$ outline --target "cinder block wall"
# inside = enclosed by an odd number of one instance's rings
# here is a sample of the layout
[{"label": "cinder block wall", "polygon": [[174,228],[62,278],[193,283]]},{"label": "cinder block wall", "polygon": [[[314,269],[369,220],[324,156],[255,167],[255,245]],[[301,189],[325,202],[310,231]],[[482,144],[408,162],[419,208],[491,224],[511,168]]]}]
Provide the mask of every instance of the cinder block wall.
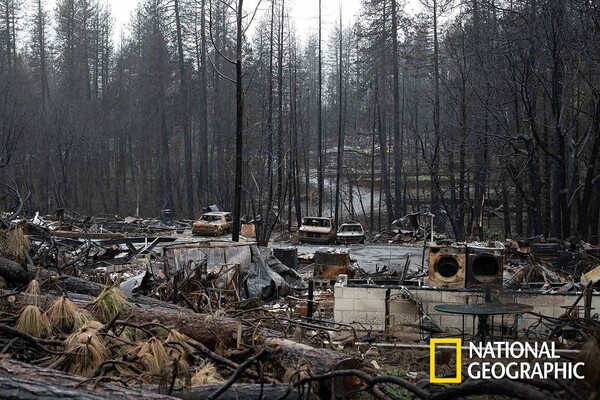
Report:
[{"label": "cinder block wall", "polygon": [[381,288],[351,287],[347,286],[345,287],[335,287],[334,320],[338,322],[353,324],[357,329],[362,329],[361,324],[366,328],[380,331],[385,329],[385,300],[386,288]]},{"label": "cinder block wall", "polygon": [[[387,287],[375,286],[348,286],[335,288],[334,318],[336,322],[351,324],[359,329],[364,328],[381,331],[385,330],[386,304],[386,293]],[[427,287],[409,287],[410,292],[421,301],[424,311],[443,329],[452,334],[459,334],[463,323],[463,316],[436,312],[433,307],[438,304],[468,304],[484,302],[483,293],[465,290],[450,290]],[[557,318],[564,313],[567,307],[571,306],[577,297],[578,293],[546,294],[509,290],[505,290],[499,293],[491,293],[503,303],[520,303],[534,306],[534,312]],[[418,324],[420,316],[419,309],[411,300],[403,298],[401,288],[390,287],[389,324],[390,328],[396,330],[409,330],[408,324]],[[520,335],[533,324],[537,322],[539,318],[530,314],[525,314],[519,317],[518,330]],[[464,316],[465,333],[472,334],[474,323],[472,316]],[[592,300],[593,313],[600,309],[600,296],[594,296]],[[513,326],[514,316],[504,316],[504,326]],[[503,319],[499,316],[494,316],[494,325],[500,325]],[[535,329],[543,330],[547,329],[541,325]]]}]

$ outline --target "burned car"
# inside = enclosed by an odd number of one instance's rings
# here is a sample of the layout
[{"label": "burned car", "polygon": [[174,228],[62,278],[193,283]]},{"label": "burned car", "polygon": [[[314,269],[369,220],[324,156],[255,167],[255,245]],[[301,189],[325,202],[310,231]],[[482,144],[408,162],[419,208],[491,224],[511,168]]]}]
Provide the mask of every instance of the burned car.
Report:
[{"label": "burned car", "polygon": [[202,215],[200,219],[196,221],[192,224],[192,235],[201,235],[208,236],[212,235],[217,236],[230,233],[233,219],[231,212],[209,212]]},{"label": "burned car", "polygon": [[305,217],[299,230],[298,241],[301,243],[331,243],[335,242],[336,236],[335,224],[333,218],[323,217]]},{"label": "burned car", "polygon": [[341,225],[337,233],[337,241],[342,244],[353,244],[357,243],[364,244],[365,242],[365,233],[361,224],[357,222],[349,222]]}]

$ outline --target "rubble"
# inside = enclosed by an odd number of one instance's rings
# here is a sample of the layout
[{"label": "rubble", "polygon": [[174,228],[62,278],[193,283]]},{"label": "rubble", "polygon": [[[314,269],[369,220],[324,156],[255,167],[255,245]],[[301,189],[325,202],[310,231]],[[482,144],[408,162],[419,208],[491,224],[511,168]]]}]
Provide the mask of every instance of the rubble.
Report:
[{"label": "rubble", "polygon": [[337,279],[338,275],[343,274],[353,276],[354,274],[354,270],[350,269],[350,258],[348,250],[344,249],[324,248],[320,248],[315,252],[313,260],[314,266],[313,276],[318,279],[333,280]]},{"label": "rubble", "polygon": [[[418,364],[428,337],[446,334],[412,288],[427,285],[427,269],[413,266],[410,255],[365,272],[355,264],[351,248],[332,247],[301,254],[294,247],[276,250],[258,247],[254,242],[231,243],[227,240],[193,240],[189,232],[192,221],[169,221],[172,216],[164,212],[160,219],[120,218],[113,216],[83,217],[64,209],[58,215],[8,221],[0,232],[0,310],[4,313],[0,326],[0,390],[21,393],[22,387],[35,387],[49,397],[74,396],[78,398],[176,398],[276,398],[324,398],[346,398],[356,391],[366,391],[376,398],[398,398],[391,389],[422,399],[440,398],[435,386],[419,384],[428,369]],[[508,241],[500,245],[486,242],[452,245],[465,248],[465,269],[470,257],[499,257],[502,252],[503,269],[498,269],[504,287],[547,293],[581,293],[559,317],[533,312],[546,332],[543,340],[554,340],[572,349],[591,341],[600,325],[591,305],[599,275],[595,249],[584,243],[543,241],[538,238],[531,241]],[[345,275],[335,292],[362,278],[366,285],[401,285],[402,291],[388,296],[384,303],[390,310],[411,310],[421,316],[411,330],[400,329],[400,321],[386,319],[384,332],[378,332],[363,323],[348,324],[336,318],[332,282]],[[542,391],[561,392],[562,388],[541,388],[534,382],[516,382],[504,391],[515,397],[539,398]],[[443,398],[460,398],[469,393],[492,393],[482,383],[464,382]],[[390,371],[391,366],[402,362],[394,356],[410,363],[402,377]],[[526,335],[541,335],[541,330],[530,326]],[[475,273],[478,283],[492,284]],[[395,351],[380,351],[394,345]],[[414,335],[425,331],[427,338]]]}]

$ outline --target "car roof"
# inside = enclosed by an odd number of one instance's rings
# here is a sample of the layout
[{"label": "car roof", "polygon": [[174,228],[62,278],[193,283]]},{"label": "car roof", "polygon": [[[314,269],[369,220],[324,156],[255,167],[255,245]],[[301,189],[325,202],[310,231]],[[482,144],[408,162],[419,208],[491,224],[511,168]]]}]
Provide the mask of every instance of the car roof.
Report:
[{"label": "car roof", "polygon": [[356,222],[346,222],[348,223],[344,223],[340,226],[353,226],[351,225],[357,226],[361,226],[362,228],[362,225],[360,223]]},{"label": "car roof", "polygon": [[220,216],[228,214],[231,214],[231,212],[209,212],[202,215],[211,215]]}]

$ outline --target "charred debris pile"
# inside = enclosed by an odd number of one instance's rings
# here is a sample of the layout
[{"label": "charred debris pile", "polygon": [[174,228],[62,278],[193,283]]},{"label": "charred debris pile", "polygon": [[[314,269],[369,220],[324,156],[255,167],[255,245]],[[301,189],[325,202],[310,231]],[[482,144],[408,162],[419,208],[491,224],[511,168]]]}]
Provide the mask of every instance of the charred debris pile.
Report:
[{"label": "charred debris pile", "polygon": [[[391,399],[409,398],[432,399],[463,398],[472,394],[496,393],[486,382],[466,381],[447,392],[443,385],[430,385],[420,372],[428,369],[419,363],[424,353],[412,356],[402,352],[394,365],[405,365],[405,372],[379,365],[370,332],[357,332],[354,328],[325,318],[307,318],[306,303],[307,282],[270,253],[251,242],[238,244],[222,241],[188,241],[172,233],[189,228],[189,221],[173,221],[103,218],[60,217],[16,220],[6,216],[0,223],[0,391],[16,398],[138,398],[233,399],[366,398]],[[502,391],[513,398],[544,398],[566,390],[560,382],[506,382]],[[530,255],[518,246],[512,249],[516,260],[514,276]],[[544,269],[522,270],[524,280],[536,273],[554,281],[555,277]]]}]

